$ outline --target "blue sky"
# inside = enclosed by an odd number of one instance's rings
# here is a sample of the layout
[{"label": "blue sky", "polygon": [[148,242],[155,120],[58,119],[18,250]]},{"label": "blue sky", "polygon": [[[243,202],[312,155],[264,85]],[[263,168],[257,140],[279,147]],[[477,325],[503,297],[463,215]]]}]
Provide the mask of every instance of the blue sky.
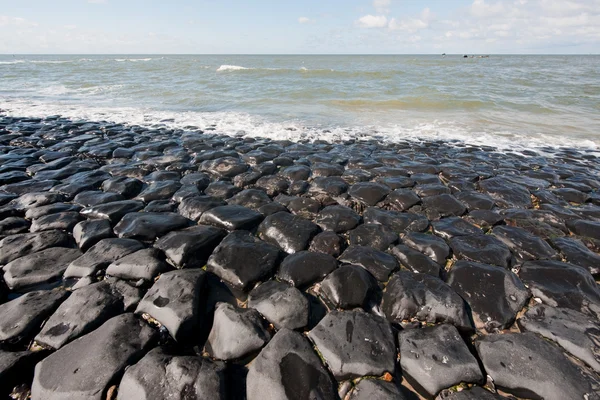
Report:
[{"label": "blue sky", "polygon": [[600,53],[600,0],[305,0],[301,1],[249,0],[144,1],[140,0],[0,0],[0,54],[55,53],[100,54],[107,53],[146,54],[150,53],[269,54],[326,54],[379,53],[383,54],[460,53],[504,53],[547,54]]}]

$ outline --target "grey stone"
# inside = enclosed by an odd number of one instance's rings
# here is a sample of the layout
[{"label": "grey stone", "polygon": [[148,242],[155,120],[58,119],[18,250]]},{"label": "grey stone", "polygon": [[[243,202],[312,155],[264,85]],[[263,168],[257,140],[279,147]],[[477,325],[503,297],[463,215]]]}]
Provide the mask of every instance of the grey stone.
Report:
[{"label": "grey stone", "polygon": [[226,232],[224,230],[209,226],[199,225],[171,232],[157,240],[155,247],[163,251],[172,264],[179,268],[191,268],[204,266],[209,257],[213,251],[225,236]]},{"label": "grey stone", "polygon": [[119,385],[117,400],[174,400],[178,399],[183,400],[191,399],[200,400],[226,400],[225,366],[221,363],[213,362],[209,359],[197,356],[173,356],[162,348],[155,348],[134,365],[127,369]]},{"label": "grey stone", "polygon": [[36,232],[55,230],[72,231],[74,227],[81,219],[79,212],[73,211],[68,212],[63,212],[46,215],[33,220],[31,225],[30,232]]},{"label": "grey stone", "polygon": [[6,264],[18,258],[52,247],[64,247],[69,248],[74,246],[73,239],[67,234],[60,231],[54,230],[35,233],[27,233],[12,235],[0,240],[0,264]]},{"label": "grey stone", "polygon": [[213,208],[204,212],[200,218],[199,223],[207,225],[213,225],[219,228],[230,230],[251,230],[262,221],[263,215],[260,213],[249,208],[237,205],[226,205]]},{"label": "grey stone", "polygon": [[377,379],[365,378],[360,380],[350,393],[349,400],[407,400],[413,398],[406,395],[395,383]]},{"label": "grey stone", "polygon": [[13,290],[19,291],[24,288],[33,286],[60,279],[70,263],[82,255],[80,251],[76,249],[56,248],[50,248],[34,253],[30,254],[14,260],[4,266],[4,280],[9,288]]},{"label": "grey stone", "polygon": [[84,206],[90,206],[124,200],[123,196],[117,193],[97,191],[85,191],[87,192],[82,192],[76,195],[73,201]]},{"label": "grey stone", "polygon": [[165,200],[169,199],[181,188],[181,184],[177,181],[170,181],[158,181],[150,183],[144,190],[135,197],[136,200],[140,200],[146,203],[148,203],[154,200]]},{"label": "grey stone", "polygon": [[460,236],[483,235],[483,231],[479,228],[459,217],[448,217],[432,223],[433,233],[438,236],[444,239],[449,239]]},{"label": "grey stone", "polygon": [[148,314],[166,328],[174,339],[179,342],[187,342],[194,339],[201,322],[201,311],[200,304],[206,277],[205,271],[198,269],[186,269],[163,273],[156,282],[148,291],[136,309],[136,314]]},{"label": "grey stone", "polygon": [[468,236],[461,236],[450,238],[450,245],[455,256],[460,259],[464,259],[489,264],[496,265],[505,268],[510,266],[512,255],[509,249],[498,239],[490,235],[472,235]]},{"label": "grey stone", "polygon": [[445,265],[450,252],[450,249],[444,240],[434,235],[415,232],[410,232],[402,237],[402,243],[409,247],[418,251],[424,254],[432,259],[441,266]]},{"label": "grey stone", "polygon": [[351,209],[347,207],[339,205],[332,205],[334,206],[329,206],[320,211],[315,220],[315,223],[320,226],[324,230],[330,230],[338,233],[342,233],[350,230],[356,227],[361,222],[361,217]]},{"label": "grey stone", "polygon": [[262,319],[259,313],[254,309],[239,309],[228,303],[218,303],[214,314],[213,325],[207,341],[206,348],[210,355],[216,359],[225,360],[229,360],[238,359],[258,350],[264,346],[269,340],[270,336],[268,332],[263,326]]},{"label": "grey stone", "polygon": [[282,328],[273,338],[250,365],[247,378],[247,400],[293,400],[308,399],[331,400],[338,399],[337,391],[334,383],[306,338],[296,332]]},{"label": "grey stone", "polygon": [[532,203],[529,190],[517,184],[509,182],[506,178],[506,176],[497,176],[497,177],[486,179],[479,182],[479,186],[484,192],[494,199],[499,206],[505,208],[532,208]]},{"label": "grey stone", "polygon": [[153,341],[156,334],[147,324],[134,318],[133,314],[123,314],[109,320],[96,330],[70,343],[46,358],[36,366],[31,395],[32,400],[48,400],[103,399],[110,383],[122,373],[126,366],[135,362],[144,354]]},{"label": "grey stone", "polygon": [[378,281],[383,282],[387,281],[391,273],[398,269],[399,265],[396,259],[391,255],[374,249],[370,247],[360,246],[349,246],[338,259],[342,263],[352,264],[360,266],[364,268],[372,274]]},{"label": "grey stone", "polygon": [[87,220],[79,222],[73,229],[73,236],[77,244],[82,251],[86,251],[91,247],[103,239],[114,237],[113,231],[109,220],[100,219],[98,220]]},{"label": "grey stone", "polygon": [[190,221],[186,218],[176,213],[164,212],[158,213],[141,212],[126,214],[115,227],[114,231],[119,237],[124,238],[138,239],[144,241],[151,241],[173,230],[180,229],[188,226]]},{"label": "grey stone", "polygon": [[600,278],[600,255],[592,251],[585,246],[582,241],[571,237],[560,237],[551,239],[552,245],[558,249],[564,256],[567,262],[586,268],[595,278]]},{"label": "grey stone", "polygon": [[203,213],[213,208],[226,205],[224,201],[215,197],[207,196],[192,196],[186,198],[182,200],[178,207],[178,212],[183,216],[194,221],[198,221],[201,217]]},{"label": "grey stone", "polygon": [[171,270],[170,266],[160,258],[160,253],[158,249],[150,248],[140,250],[125,256],[111,263],[106,270],[106,275],[114,276],[121,279],[133,281],[143,280],[146,282],[152,282],[159,274]]},{"label": "grey stone", "polygon": [[546,259],[556,258],[557,254],[556,251],[546,242],[538,237],[521,228],[508,226],[498,226],[493,228],[492,232],[494,236],[504,243],[513,253],[519,260]]},{"label": "grey stone", "polygon": [[81,212],[82,215],[88,218],[95,219],[108,219],[112,224],[116,224],[127,214],[137,212],[144,208],[144,203],[136,200],[124,200],[122,201],[112,202],[85,208]]},{"label": "grey stone", "polygon": [[70,263],[64,275],[67,278],[77,278],[93,276],[100,270],[105,268],[111,263],[116,260],[143,248],[141,243],[132,239],[115,239],[103,239],[93,246],[83,255]]}]

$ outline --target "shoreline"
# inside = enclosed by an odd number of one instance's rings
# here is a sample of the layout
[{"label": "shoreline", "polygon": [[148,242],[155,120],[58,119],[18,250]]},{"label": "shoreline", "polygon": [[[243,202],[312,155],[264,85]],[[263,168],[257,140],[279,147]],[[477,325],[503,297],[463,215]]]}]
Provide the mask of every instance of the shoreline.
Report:
[{"label": "shoreline", "polygon": [[6,117],[0,109],[0,262],[4,280],[0,285],[0,396],[19,385],[35,399],[101,394],[108,398],[191,393],[217,399],[377,398],[503,398],[508,394],[559,399],[600,395],[598,347],[591,333],[600,326],[600,161],[596,149],[552,148],[499,151],[497,147],[439,140],[385,142],[377,139],[295,141],[220,134],[214,127],[175,129],[69,119]]}]

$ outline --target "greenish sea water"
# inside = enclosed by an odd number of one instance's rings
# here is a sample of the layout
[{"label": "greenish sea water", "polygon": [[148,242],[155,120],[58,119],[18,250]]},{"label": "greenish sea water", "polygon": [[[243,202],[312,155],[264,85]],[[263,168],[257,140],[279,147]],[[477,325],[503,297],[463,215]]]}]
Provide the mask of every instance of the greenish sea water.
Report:
[{"label": "greenish sea water", "polygon": [[471,143],[482,143],[510,148],[516,146],[573,146],[595,148],[600,147],[600,56],[550,56],[492,55],[488,58],[465,58],[461,55],[341,56],[281,55],[234,56],[190,55],[93,55],[1,55],[0,60],[0,108],[10,115],[39,116],[58,114],[69,117],[152,125],[214,127],[218,132],[293,139],[323,139],[374,138],[382,140],[425,139],[460,140]]}]

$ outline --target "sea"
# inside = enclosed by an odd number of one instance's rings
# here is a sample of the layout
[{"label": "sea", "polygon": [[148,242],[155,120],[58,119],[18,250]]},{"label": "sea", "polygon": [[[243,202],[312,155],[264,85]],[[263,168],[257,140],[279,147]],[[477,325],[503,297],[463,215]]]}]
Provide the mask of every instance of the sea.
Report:
[{"label": "sea", "polygon": [[0,55],[0,110],[7,115],[27,117],[58,115],[75,119],[101,120],[147,126],[162,126],[188,129],[192,126],[225,134],[297,140],[324,140],[373,139],[383,142],[411,140],[444,140],[509,149],[544,147],[571,147],[598,150],[600,146],[600,55],[503,55],[473,56],[441,55]]}]

